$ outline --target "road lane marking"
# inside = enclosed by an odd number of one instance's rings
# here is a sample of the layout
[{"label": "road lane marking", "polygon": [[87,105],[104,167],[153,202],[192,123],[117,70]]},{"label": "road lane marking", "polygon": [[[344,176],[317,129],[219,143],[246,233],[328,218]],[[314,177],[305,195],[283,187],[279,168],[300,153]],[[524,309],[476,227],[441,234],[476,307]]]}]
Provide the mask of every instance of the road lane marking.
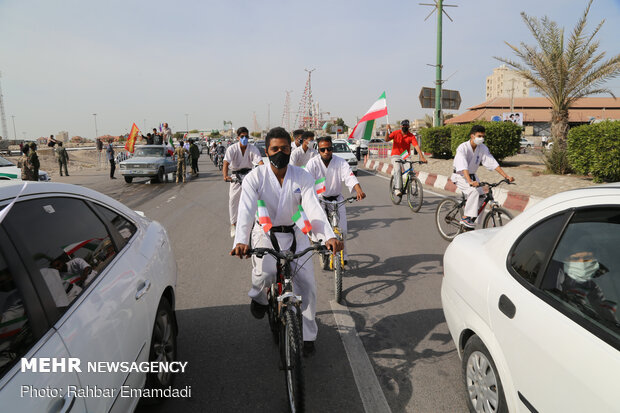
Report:
[{"label": "road lane marking", "polygon": [[[358,170],[365,173],[367,173],[366,174],[381,178],[388,181],[391,179],[375,173],[364,170]],[[424,188],[424,193],[429,193],[438,196],[442,198],[448,198],[449,196],[438,193]]]},{"label": "road lane marking", "polygon": [[355,327],[355,323],[349,312],[348,307],[339,304],[332,300],[330,303],[333,315],[338,326],[338,331],[347,355],[358,390],[361,399],[366,413],[391,413],[391,411],[363,344]]}]

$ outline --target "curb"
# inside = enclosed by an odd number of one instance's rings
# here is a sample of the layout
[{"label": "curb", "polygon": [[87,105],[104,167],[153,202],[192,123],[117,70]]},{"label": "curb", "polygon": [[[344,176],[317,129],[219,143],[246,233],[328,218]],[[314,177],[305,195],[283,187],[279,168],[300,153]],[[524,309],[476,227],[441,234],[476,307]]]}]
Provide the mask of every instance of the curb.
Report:
[{"label": "curb", "polygon": [[[494,197],[497,202],[505,208],[517,211],[522,212],[533,205],[541,201],[543,198],[515,192],[500,188],[495,188],[494,193]],[[451,180],[446,176],[420,171],[416,172],[419,179],[424,185],[460,194],[461,192]],[[372,170],[387,176],[391,176],[393,169],[392,165],[387,163],[371,160],[366,160],[364,164],[365,169]]]}]

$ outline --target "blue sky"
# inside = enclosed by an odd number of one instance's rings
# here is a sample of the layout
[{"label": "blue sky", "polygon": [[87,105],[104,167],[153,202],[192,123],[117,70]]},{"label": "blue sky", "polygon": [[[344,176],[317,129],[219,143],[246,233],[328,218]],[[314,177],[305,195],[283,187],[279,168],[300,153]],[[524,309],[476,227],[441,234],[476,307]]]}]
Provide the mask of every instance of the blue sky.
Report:
[{"label": "blue sky", "polygon": [[[421,87],[433,85],[436,55],[436,17],[423,21],[430,9],[415,1],[315,0],[311,2],[276,0],[252,1],[225,0],[211,1],[53,0],[0,0],[0,71],[10,138],[14,137],[11,114],[15,119],[18,138],[44,136],[68,129],[70,136],[94,137],[93,113],[97,113],[98,134],[125,134],[133,122],[147,129],[167,120],[175,130],[185,129],[185,113],[189,113],[189,129],[221,129],[223,120],[232,120],[235,127],[245,125],[251,128],[253,111],[262,127],[267,125],[267,104],[271,104],[271,126],[280,125],[286,89],[292,90],[292,110],[296,112],[306,79],[304,68],[317,68],[313,75],[313,95],[323,110],[344,118],[351,126],[385,89],[391,120],[421,117],[432,110],[421,109],[418,98]],[[492,56],[511,56],[504,41],[533,43],[519,15],[521,11],[537,16],[548,15],[569,30],[585,8],[586,0],[447,0],[459,7],[446,9],[455,22],[444,19],[444,78],[451,76],[444,88],[460,90],[463,100],[460,112],[484,100],[485,79],[499,63]],[[591,28],[603,18],[607,20],[598,38],[608,56],[620,53],[620,0],[595,0],[589,19]],[[611,80],[608,85],[620,96],[620,78]]]}]

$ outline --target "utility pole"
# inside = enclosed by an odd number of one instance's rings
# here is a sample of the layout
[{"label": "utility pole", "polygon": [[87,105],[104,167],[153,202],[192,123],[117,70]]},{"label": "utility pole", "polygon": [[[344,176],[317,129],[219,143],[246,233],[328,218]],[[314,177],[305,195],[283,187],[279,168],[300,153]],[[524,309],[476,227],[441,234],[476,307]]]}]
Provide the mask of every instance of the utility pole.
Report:
[{"label": "utility pole", "polygon": [[443,4],[443,0],[434,0],[434,4],[420,3],[422,5],[432,6],[433,8],[432,12],[424,19],[427,20],[432,15],[435,10],[437,10],[437,49],[436,70],[435,93],[435,103],[434,122],[434,126],[441,126],[442,121],[441,114],[442,79],[442,19],[444,12],[451,22],[452,18],[448,15],[444,9],[444,7],[458,7],[455,5],[447,5]]},{"label": "utility pole", "polygon": [[[0,87],[0,119],[2,127],[2,136],[3,138],[8,140],[8,133],[6,119],[4,105],[4,100],[1,88],[1,85]],[[0,73],[0,78],[1,76],[1,71]]]},{"label": "utility pole", "polygon": [[14,122],[15,116],[16,115],[11,115],[12,119],[13,126],[14,132],[14,140],[17,140],[16,135],[15,120]]},{"label": "utility pole", "polygon": [[97,123],[96,119],[97,115],[96,113],[93,113],[95,126],[95,141],[98,138]]}]

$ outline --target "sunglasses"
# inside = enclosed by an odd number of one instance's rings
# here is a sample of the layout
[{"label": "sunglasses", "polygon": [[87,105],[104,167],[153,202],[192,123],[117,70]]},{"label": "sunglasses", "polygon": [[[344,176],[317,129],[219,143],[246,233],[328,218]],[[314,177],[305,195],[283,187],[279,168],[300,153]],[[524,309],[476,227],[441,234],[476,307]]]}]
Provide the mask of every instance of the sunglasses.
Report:
[{"label": "sunglasses", "polygon": [[322,152],[331,152],[333,151],[333,147],[325,147],[323,148],[319,148],[319,151]]}]

